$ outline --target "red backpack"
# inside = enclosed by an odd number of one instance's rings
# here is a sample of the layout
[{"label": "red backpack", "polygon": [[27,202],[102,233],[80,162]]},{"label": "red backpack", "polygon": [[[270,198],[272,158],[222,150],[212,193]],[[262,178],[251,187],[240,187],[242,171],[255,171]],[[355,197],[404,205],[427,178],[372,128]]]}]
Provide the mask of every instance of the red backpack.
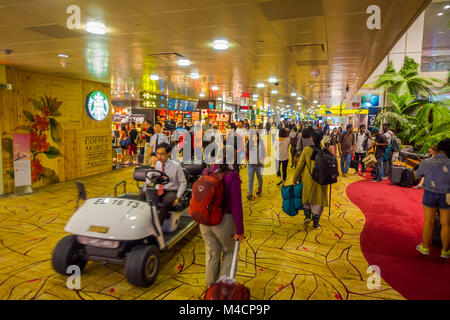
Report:
[{"label": "red backpack", "polygon": [[190,202],[189,213],[193,220],[201,224],[210,226],[219,224],[222,220],[223,212],[223,200],[224,188],[223,179],[227,173],[223,172],[217,173],[212,173],[208,170],[207,174],[202,176],[193,184],[191,201]]}]

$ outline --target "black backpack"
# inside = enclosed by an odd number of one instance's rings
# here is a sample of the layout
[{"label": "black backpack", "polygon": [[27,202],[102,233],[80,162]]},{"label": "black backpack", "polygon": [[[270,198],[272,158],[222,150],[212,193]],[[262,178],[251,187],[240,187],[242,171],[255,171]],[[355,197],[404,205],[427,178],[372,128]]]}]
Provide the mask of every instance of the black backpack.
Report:
[{"label": "black backpack", "polygon": [[315,164],[311,174],[313,181],[321,185],[329,185],[337,183],[339,174],[338,169],[338,163],[336,157],[326,149],[323,150],[318,148],[313,148],[317,154],[315,158]]}]

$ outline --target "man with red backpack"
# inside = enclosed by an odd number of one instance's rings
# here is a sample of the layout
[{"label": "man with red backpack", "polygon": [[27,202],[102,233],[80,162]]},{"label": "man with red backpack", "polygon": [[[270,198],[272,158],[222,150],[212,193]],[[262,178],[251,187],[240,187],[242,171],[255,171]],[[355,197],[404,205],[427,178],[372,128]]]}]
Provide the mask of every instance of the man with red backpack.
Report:
[{"label": "man with red backpack", "polygon": [[[220,160],[209,169],[205,169],[203,176],[196,181],[192,188],[192,197],[190,205],[190,214],[192,218],[200,224],[200,230],[205,243],[206,255],[206,287],[210,286],[223,276],[229,275],[231,270],[235,240],[243,241],[244,237],[242,197],[241,192],[241,186],[239,174],[233,170],[233,165],[224,163],[227,158],[233,157],[234,151],[231,146],[226,146],[223,150]],[[222,255],[222,265],[220,262]]]}]

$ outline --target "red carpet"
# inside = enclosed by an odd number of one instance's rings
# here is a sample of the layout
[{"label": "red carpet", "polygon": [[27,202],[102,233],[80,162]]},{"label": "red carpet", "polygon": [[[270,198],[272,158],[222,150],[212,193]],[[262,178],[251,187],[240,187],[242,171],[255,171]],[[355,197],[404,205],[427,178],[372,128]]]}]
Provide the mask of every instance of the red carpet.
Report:
[{"label": "red carpet", "polygon": [[390,185],[387,180],[377,184],[368,179],[350,184],[346,190],[348,198],[361,209],[367,219],[361,237],[361,248],[364,255],[370,265],[378,265],[381,270],[381,275],[384,280],[407,299],[450,299],[450,262],[440,258],[440,248],[432,248],[431,256],[427,257],[417,252],[415,248],[421,241],[421,233],[423,221],[422,201],[423,191]]}]

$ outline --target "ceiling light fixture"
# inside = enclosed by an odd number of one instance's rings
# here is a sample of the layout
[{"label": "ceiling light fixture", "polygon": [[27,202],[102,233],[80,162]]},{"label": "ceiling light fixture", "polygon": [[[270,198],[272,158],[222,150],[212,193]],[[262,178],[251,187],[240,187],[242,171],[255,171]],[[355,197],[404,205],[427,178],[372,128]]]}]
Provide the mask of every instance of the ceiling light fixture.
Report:
[{"label": "ceiling light fixture", "polygon": [[159,76],[155,74],[151,74],[153,75],[150,75],[150,80],[154,80],[155,81],[159,80]]},{"label": "ceiling light fixture", "polygon": [[190,78],[193,79],[198,79],[199,78],[199,74],[195,72],[193,72],[190,74]]},{"label": "ceiling light fixture", "polygon": [[229,48],[229,42],[227,40],[223,39],[217,39],[213,41],[213,48],[216,50],[225,50]]},{"label": "ceiling light fixture", "polygon": [[200,93],[199,96],[199,97],[203,97],[201,98],[205,97],[205,94],[204,93]]},{"label": "ceiling light fixture", "polygon": [[220,101],[224,100],[220,97],[216,100]]},{"label": "ceiling light fixture", "polygon": [[258,96],[258,94],[253,94],[253,98],[257,98]]},{"label": "ceiling light fixture", "polygon": [[58,54],[57,56],[61,58],[69,58],[69,55],[67,54]]},{"label": "ceiling light fixture", "polygon": [[292,92],[291,95],[292,96],[294,97],[297,96],[296,92]]},{"label": "ceiling light fixture", "polygon": [[444,13],[440,12],[436,15],[438,16],[442,16],[443,14]]},{"label": "ceiling light fixture", "polygon": [[446,10],[450,8],[450,5],[447,5],[443,8]]},{"label": "ceiling light fixture", "polygon": [[279,99],[279,102],[284,102],[284,100],[283,99]]},{"label": "ceiling light fixture", "polygon": [[188,59],[182,59],[178,60],[178,65],[181,66],[189,66],[190,64],[190,60]]},{"label": "ceiling light fixture", "polygon": [[263,88],[265,86],[264,83],[258,83],[257,86],[259,88]]},{"label": "ceiling light fixture", "polygon": [[89,33],[102,35],[105,34],[106,34],[106,27],[104,23],[96,21],[89,21],[91,22],[87,22],[85,30]]},{"label": "ceiling light fixture", "polygon": [[215,85],[211,87],[211,90],[215,91],[219,90],[219,87]]},{"label": "ceiling light fixture", "polygon": [[275,77],[270,77],[268,80],[269,83],[273,83],[277,82],[277,78]]},{"label": "ceiling light fixture", "polygon": [[272,89],[271,94],[276,94],[279,92],[277,90],[273,90]]},{"label": "ceiling light fixture", "polygon": [[314,100],[313,103],[316,104],[319,102],[316,100]]}]

